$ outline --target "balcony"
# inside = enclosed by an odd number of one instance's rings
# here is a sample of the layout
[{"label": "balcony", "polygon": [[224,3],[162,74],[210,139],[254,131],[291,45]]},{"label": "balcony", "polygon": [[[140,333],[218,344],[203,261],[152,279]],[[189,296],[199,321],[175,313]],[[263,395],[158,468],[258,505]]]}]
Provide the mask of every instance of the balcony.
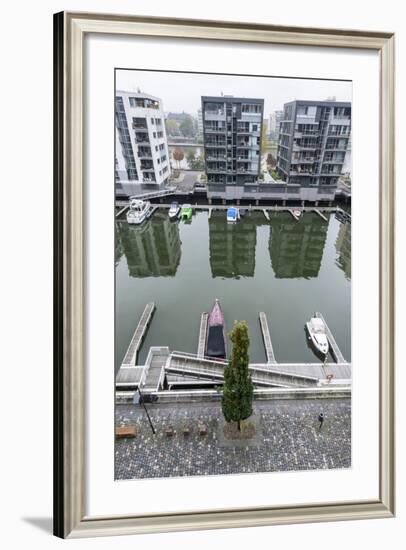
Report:
[{"label": "balcony", "polygon": [[222,160],[226,160],[226,155],[207,155],[206,158],[207,161],[213,161]]},{"label": "balcony", "polygon": [[292,169],[289,173],[290,176],[305,176],[314,175],[314,172],[312,171],[307,171],[303,170],[299,171],[292,171]]},{"label": "balcony", "polygon": [[141,168],[142,170],[146,170],[151,171],[149,170],[154,170],[154,166],[152,162],[144,161],[142,159],[141,164]]},{"label": "balcony", "polygon": [[143,182],[146,183],[156,183],[156,180],[155,175],[153,175],[146,173],[144,174],[143,172]]},{"label": "balcony", "polygon": [[237,168],[237,174],[241,174],[254,175],[258,173],[258,171],[256,170],[241,168]]},{"label": "balcony", "polygon": [[206,110],[204,113],[204,119],[207,120],[225,120],[226,118],[226,113],[220,109],[218,109],[214,111],[210,110]]},{"label": "balcony", "polygon": [[223,172],[227,171],[227,166],[225,163],[215,164],[215,163],[207,166],[207,171],[216,172]]},{"label": "balcony", "polygon": [[137,131],[135,135],[135,141],[137,144],[144,143],[150,143],[148,133],[143,132],[139,132]]},{"label": "balcony", "polygon": [[[316,144],[310,145],[302,145],[294,144],[292,148],[293,151],[309,151],[316,150],[317,148]],[[283,146],[282,144],[279,145]],[[287,147],[286,145],[285,147]]]},{"label": "balcony", "polygon": [[319,132],[316,130],[307,130],[305,131],[295,131],[294,134],[294,138],[310,137],[317,137],[319,136]]},{"label": "balcony", "polygon": [[344,163],[344,158],[334,158],[330,159],[325,159],[323,160],[323,164],[336,165],[340,165]]},{"label": "balcony", "polygon": [[333,116],[330,122],[331,124],[338,125],[346,125],[344,126],[350,125],[351,119],[351,117],[349,116],[342,116],[344,117],[337,116]]},{"label": "balcony", "polygon": [[138,150],[138,157],[141,159],[150,159],[152,158],[152,154],[151,150],[152,149],[139,147]]},{"label": "balcony", "polygon": [[292,158],[292,164],[312,163],[313,163],[317,160],[316,159],[315,157],[310,157],[308,158],[302,158],[296,159]]},{"label": "balcony", "polygon": [[226,128],[215,128],[211,127],[209,128],[205,127],[203,131],[207,134],[216,134],[220,133],[224,134],[226,132]]}]

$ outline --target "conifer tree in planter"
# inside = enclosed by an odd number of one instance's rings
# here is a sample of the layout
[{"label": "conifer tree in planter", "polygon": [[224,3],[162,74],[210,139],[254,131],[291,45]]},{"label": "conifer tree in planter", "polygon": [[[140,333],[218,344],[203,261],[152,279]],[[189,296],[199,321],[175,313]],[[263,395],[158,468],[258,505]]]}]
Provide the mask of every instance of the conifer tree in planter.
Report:
[{"label": "conifer tree in planter", "polygon": [[224,417],[227,422],[237,422],[238,430],[241,431],[241,421],[250,417],[252,413],[253,385],[248,368],[249,364],[249,357],[248,353],[249,341],[248,327],[246,321],[239,321],[234,324],[230,337],[233,345],[231,357],[228,364],[225,368],[224,375],[224,382],[222,400],[222,410]]}]

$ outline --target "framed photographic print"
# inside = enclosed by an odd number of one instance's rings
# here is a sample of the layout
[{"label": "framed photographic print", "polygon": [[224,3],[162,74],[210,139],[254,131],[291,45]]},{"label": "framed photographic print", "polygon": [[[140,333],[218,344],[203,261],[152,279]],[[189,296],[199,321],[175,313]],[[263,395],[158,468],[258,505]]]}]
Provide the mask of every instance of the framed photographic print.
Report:
[{"label": "framed photographic print", "polygon": [[55,533],[60,538],[386,517],[394,515],[394,310],[393,258],[394,220],[394,34],[388,33],[279,27],[267,25],[63,12],[55,15],[55,332],[54,337]]}]

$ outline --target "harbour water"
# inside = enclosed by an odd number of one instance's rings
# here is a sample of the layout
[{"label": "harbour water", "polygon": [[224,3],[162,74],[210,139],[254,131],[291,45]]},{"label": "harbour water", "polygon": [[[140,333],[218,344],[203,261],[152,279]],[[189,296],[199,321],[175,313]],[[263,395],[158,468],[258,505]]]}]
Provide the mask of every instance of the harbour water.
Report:
[{"label": "harbour water", "polygon": [[209,311],[215,298],[219,297],[229,332],[235,319],[244,319],[248,322],[250,334],[250,361],[255,362],[266,362],[258,315],[261,310],[267,314],[276,360],[280,362],[314,362],[319,360],[308,345],[304,326],[315,311],[320,311],[328,324],[346,360],[351,361],[351,223],[342,224],[331,214],[326,213],[328,223],[315,213],[305,213],[298,222],[287,212],[271,212],[271,220],[267,221],[261,212],[250,212],[236,225],[227,224],[225,211],[213,211],[210,219],[207,211],[194,212],[191,224],[168,220],[167,209],[157,211],[150,220],[139,226],[129,225],[124,221],[116,221],[116,332],[115,365],[118,370],[139,319],[147,302],[154,301],[157,308],[138,356],[138,363],[143,365],[150,346],[167,346],[172,350],[196,353],[201,312]]}]

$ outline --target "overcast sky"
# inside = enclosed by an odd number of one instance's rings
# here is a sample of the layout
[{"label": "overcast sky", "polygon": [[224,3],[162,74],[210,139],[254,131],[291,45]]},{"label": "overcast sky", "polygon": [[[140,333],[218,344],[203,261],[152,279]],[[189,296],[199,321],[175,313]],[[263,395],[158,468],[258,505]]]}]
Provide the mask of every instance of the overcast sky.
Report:
[{"label": "overcast sky", "polygon": [[133,70],[116,70],[116,89],[136,92],[138,88],[143,92],[162,99],[164,112],[180,112],[185,111],[197,117],[197,111],[201,104],[201,95],[233,95],[237,97],[245,97],[264,98],[265,102],[264,115],[268,116],[270,112],[282,109],[284,103],[297,99],[324,100],[334,95],[338,101],[351,101],[352,93],[352,82],[279,78],[236,76],[224,76],[194,73],[190,74]]}]

